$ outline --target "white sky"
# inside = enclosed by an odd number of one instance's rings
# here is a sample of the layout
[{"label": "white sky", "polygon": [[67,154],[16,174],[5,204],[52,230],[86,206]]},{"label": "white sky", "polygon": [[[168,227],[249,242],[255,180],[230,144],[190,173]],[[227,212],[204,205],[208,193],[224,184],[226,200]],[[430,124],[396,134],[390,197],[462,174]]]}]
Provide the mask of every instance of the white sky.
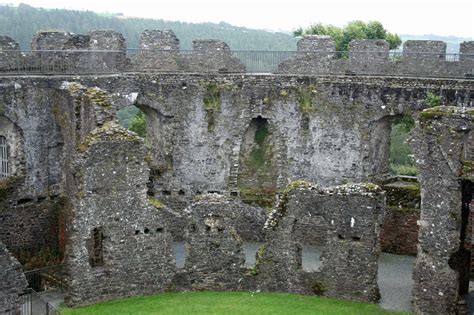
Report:
[{"label": "white sky", "polygon": [[304,27],[316,22],[329,23],[341,26],[352,20],[379,20],[387,30],[400,34],[424,35],[422,34],[452,35],[460,37],[474,38],[474,0],[400,0],[352,2],[345,0],[292,0],[212,0],[202,1],[176,0],[172,1],[168,0],[107,0],[103,1],[91,0],[0,0],[0,3],[6,3],[17,4],[21,2],[37,7],[88,10],[99,12],[123,13],[128,16],[154,18],[177,21],[194,22],[219,22],[223,21],[238,26],[262,29],[291,31],[299,26]]}]

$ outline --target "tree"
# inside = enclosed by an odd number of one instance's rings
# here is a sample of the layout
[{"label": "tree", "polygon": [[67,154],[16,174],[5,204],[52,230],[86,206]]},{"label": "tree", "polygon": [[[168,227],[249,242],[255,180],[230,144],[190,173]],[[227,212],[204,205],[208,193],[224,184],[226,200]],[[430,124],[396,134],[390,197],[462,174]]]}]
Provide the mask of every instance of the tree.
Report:
[{"label": "tree", "polygon": [[130,123],[129,128],[131,130],[138,134],[141,138],[146,136],[146,121],[145,114],[141,111],[139,111],[135,116]]},{"label": "tree", "polygon": [[312,25],[305,29],[299,28],[293,32],[293,36],[314,35],[326,35],[330,36],[334,39],[337,51],[348,51],[349,43],[351,40],[358,39],[385,39],[389,44],[390,49],[394,49],[401,45],[401,38],[396,34],[387,32],[379,21],[371,21],[367,23],[360,21],[352,21],[342,28],[332,25],[326,25],[319,23]]}]

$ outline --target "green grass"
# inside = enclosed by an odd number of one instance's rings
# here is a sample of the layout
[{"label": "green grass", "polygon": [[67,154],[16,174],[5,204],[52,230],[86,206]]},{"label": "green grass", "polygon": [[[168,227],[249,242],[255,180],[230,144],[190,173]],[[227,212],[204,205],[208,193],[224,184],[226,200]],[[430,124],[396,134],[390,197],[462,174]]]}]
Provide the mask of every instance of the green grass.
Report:
[{"label": "green grass", "polygon": [[112,315],[121,314],[137,314],[141,315],[150,314],[224,314],[228,315],[237,314],[272,314],[332,314],[336,315],[351,314],[404,314],[386,311],[373,304],[345,301],[333,299],[282,293],[228,292],[184,292],[182,293],[165,293],[157,295],[131,298],[106,302],[79,308],[62,308],[61,312],[65,315],[96,314]]}]

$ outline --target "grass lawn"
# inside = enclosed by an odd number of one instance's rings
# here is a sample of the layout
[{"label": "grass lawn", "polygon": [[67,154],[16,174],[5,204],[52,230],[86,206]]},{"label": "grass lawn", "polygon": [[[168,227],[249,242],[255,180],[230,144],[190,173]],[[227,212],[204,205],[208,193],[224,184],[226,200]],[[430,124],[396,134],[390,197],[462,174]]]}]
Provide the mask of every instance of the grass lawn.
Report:
[{"label": "grass lawn", "polygon": [[224,314],[228,315],[237,314],[266,314],[270,315],[281,314],[332,314],[336,315],[351,314],[408,314],[390,312],[382,309],[376,305],[367,303],[353,302],[310,296],[282,293],[229,292],[183,292],[181,293],[165,293],[156,295],[130,298],[106,302],[79,308],[62,308],[61,312],[65,315],[100,314],[109,315],[124,314],[136,314],[140,315],[151,314]]}]

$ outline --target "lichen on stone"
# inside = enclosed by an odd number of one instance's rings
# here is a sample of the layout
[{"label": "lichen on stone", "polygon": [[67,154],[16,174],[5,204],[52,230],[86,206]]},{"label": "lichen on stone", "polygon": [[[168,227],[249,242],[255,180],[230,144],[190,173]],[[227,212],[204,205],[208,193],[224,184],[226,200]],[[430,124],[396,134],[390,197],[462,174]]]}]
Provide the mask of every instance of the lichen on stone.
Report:
[{"label": "lichen on stone", "polygon": [[472,108],[461,107],[451,106],[438,106],[423,110],[419,115],[419,119],[423,121],[443,118],[444,117],[453,117],[453,118],[457,117],[462,118],[467,117],[474,120],[474,109]]},{"label": "lichen on stone", "polygon": [[99,88],[95,87],[91,88],[90,88],[85,91],[84,96],[88,98],[96,104],[103,107],[110,107],[112,106],[112,102],[109,94],[105,91]]},{"label": "lichen on stone", "polygon": [[93,144],[100,141],[105,140],[132,141],[130,142],[143,142],[143,139],[141,138],[133,132],[128,130],[121,127],[115,122],[109,122],[111,121],[105,123],[100,127],[93,130],[78,146],[78,151],[82,153],[86,151]]},{"label": "lichen on stone", "polygon": [[160,209],[164,208],[164,205],[161,200],[158,199],[154,197],[149,196],[151,197],[148,197],[149,202],[150,202],[155,208]]}]

